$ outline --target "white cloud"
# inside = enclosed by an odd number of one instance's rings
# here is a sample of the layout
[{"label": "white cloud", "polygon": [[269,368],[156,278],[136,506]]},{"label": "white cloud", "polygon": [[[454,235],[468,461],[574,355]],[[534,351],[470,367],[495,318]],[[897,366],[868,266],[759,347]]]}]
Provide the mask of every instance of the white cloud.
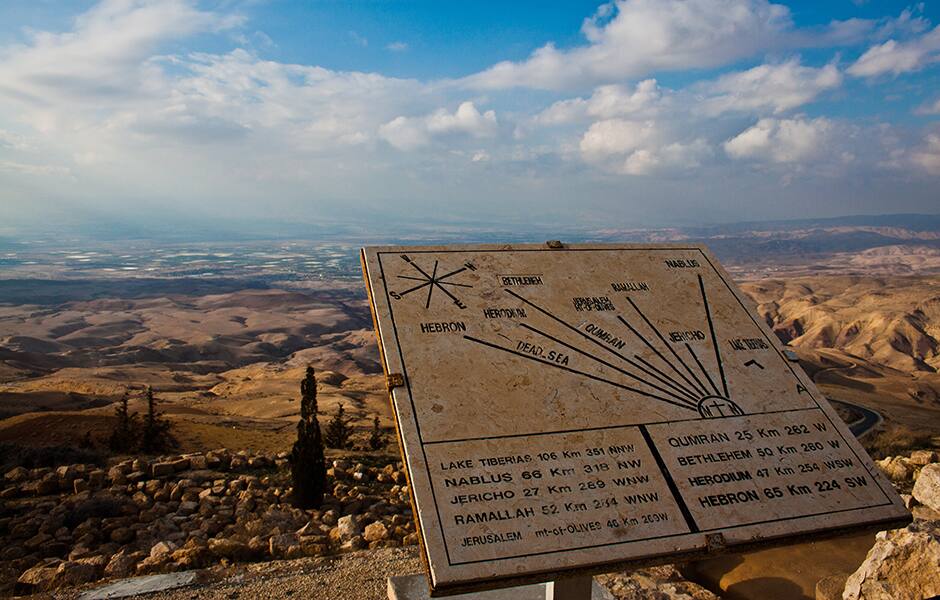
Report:
[{"label": "white cloud", "polygon": [[652,138],[657,132],[654,121],[636,121],[620,119],[610,119],[593,123],[581,139],[579,147],[583,155],[589,160],[603,158],[613,154],[623,154],[639,148]]},{"label": "white cloud", "polygon": [[411,150],[428,144],[433,136],[452,134],[465,134],[476,138],[489,137],[495,135],[498,125],[495,111],[491,110],[481,113],[471,101],[465,101],[459,105],[454,113],[450,113],[444,108],[422,117],[415,118],[400,116],[382,125],[379,129],[379,136],[397,148],[403,150]]},{"label": "white cloud", "polygon": [[891,39],[879,45],[872,46],[853,64],[847,69],[848,73],[857,77],[874,77],[887,74],[896,75],[919,70],[929,64],[940,61],[940,25],[930,31],[908,41],[899,42],[895,39]]},{"label": "white cloud", "polygon": [[750,159],[778,163],[794,163],[803,162],[823,154],[833,132],[833,123],[825,118],[808,119],[799,117],[791,119],[782,119],[766,118],[724,143],[725,152],[733,159]]},{"label": "white cloud", "polygon": [[393,52],[402,52],[408,50],[409,46],[406,42],[400,41],[395,41],[386,45],[386,49],[387,49]]},{"label": "white cloud", "polygon": [[606,119],[631,115],[653,108],[662,95],[655,79],[647,79],[636,84],[633,89],[623,85],[608,85],[596,87],[590,98],[575,98],[556,102],[535,117],[537,123],[554,125],[581,121],[590,118]]},{"label": "white cloud", "polygon": [[593,17],[585,20],[582,28],[589,45],[563,50],[550,43],[538,49],[526,60],[519,62],[505,61],[464,79],[466,85],[483,89],[525,87],[560,90],[642,76],[653,71],[689,69],[724,65],[767,50],[846,43],[857,39],[871,28],[871,22],[857,20],[833,23],[826,29],[812,31],[794,29],[788,8],[762,0],[617,0],[602,6]]},{"label": "white cloud", "polygon": [[926,103],[914,111],[918,114],[927,115],[935,115],[940,114],[940,98],[937,98],[935,101]]},{"label": "white cloud", "polygon": [[[161,43],[201,32],[225,30],[240,25],[244,20],[240,17],[198,10],[185,0],[106,0],[75,19],[75,29],[66,33],[34,32],[29,45],[9,48],[0,64],[0,96],[28,102],[38,109],[54,103],[94,103],[100,107],[102,102],[138,94],[154,83],[155,74],[147,61]],[[39,109],[35,116],[40,123],[44,116]]]},{"label": "white cloud", "polygon": [[4,160],[0,160],[0,171],[5,171],[29,175],[42,176],[57,176],[59,177],[71,175],[71,171],[66,167],[54,165],[36,164],[28,164]]},{"label": "white cloud", "polygon": [[697,138],[690,141],[676,141],[668,128],[650,120],[642,121],[619,119],[609,119],[593,123],[581,139],[579,146],[582,158],[587,162],[612,172],[631,175],[644,175],[666,171],[678,172],[697,169],[712,153],[711,147],[705,139]]},{"label": "white cloud", "polygon": [[633,175],[647,175],[659,171],[691,171],[701,166],[703,162],[713,154],[712,148],[705,139],[699,138],[687,143],[674,142],[659,148],[635,150],[624,162],[622,172]]},{"label": "white cloud", "polygon": [[699,109],[709,116],[731,111],[754,112],[770,111],[776,115],[813,101],[820,93],[841,86],[842,76],[835,64],[831,63],[821,68],[802,66],[796,58],[780,64],[764,64],[742,72],[730,73],[700,87],[707,93]]},{"label": "white cloud", "polygon": [[927,173],[933,175],[940,175],[940,134],[932,133],[926,136],[923,145],[911,152],[910,158],[912,163]]}]

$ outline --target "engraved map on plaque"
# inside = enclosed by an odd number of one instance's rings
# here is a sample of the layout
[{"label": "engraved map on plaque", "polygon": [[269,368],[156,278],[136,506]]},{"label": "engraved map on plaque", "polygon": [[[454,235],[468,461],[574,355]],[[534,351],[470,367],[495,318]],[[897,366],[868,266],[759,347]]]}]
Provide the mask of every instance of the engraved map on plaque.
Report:
[{"label": "engraved map on plaque", "polygon": [[694,554],[825,531],[908,520],[903,503],[798,364],[787,359],[773,333],[758,319],[708,250],[697,246],[526,246],[366,247],[363,262],[386,371],[402,375],[403,385],[392,388],[392,400],[432,587],[439,592],[507,579],[546,578],[563,571]]}]

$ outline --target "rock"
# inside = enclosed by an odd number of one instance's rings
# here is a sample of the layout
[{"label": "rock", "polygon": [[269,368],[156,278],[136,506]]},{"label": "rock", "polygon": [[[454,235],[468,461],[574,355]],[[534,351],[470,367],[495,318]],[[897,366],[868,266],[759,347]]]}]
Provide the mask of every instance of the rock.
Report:
[{"label": "rock", "polygon": [[53,494],[59,491],[59,483],[57,478],[52,474],[51,473],[36,483],[35,488],[35,495],[42,496]]},{"label": "rock", "polygon": [[416,545],[419,541],[417,533],[410,533],[402,538],[402,545]]},{"label": "rock", "polygon": [[938,462],[940,459],[937,452],[933,450],[918,450],[911,453],[909,460],[913,465],[924,466],[933,463]]},{"label": "rock", "polygon": [[116,466],[109,469],[107,476],[110,481],[115,485],[123,485],[127,482],[125,470],[118,466]]},{"label": "rock", "polygon": [[311,522],[306,523],[303,527],[296,531],[297,536],[309,536],[313,535],[320,536],[322,533],[319,526],[315,523],[311,521]]},{"label": "rock", "polygon": [[919,503],[936,511],[940,511],[940,463],[934,463],[923,467],[915,483],[912,494]]},{"label": "rock", "polygon": [[940,521],[940,511],[936,511],[926,506],[915,506],[912,510],[913,518],[919,520],[936,521]]},{"label": "rock", "polygon": [[112,557],[106,566],[104,572],[106,576],[113,578],[119,578],[128,576],[134,571],[137,563],[146,556],[141,552],[129,552],[125,550],[121,550]]},{"label": "rock", "polygon": [[199,507],[199,503],[189,501],[185,501],[180,503],[178,509],[179,514],[184,515],[190,515],[198,511]]},{"label": "rock", "polygon": [[27,553],[23,547],[15,545],[7,545],[0,553],[0,560],[5,561],[14,561],[23,558]]},{"label": "rock", "polygon": [[224,558],[237,561],[245,561],[251,558],[252,553],[247,544],[230,538],[213,538],[208,541],[208,548],[211,553],[219,558]]},{"label": "rock", "polygon": [[360,534],[361,529],[353,515],[348,515],[338,519],[337,524],[330,532],[329,537],[335,542],[345,542]]},{"label": "rock", "polygon": [[48,534],[40,532],[30,538],[24,542],[25,547],[31,550],[35,550],[49,543],[53,540],[52,536]]},{"label": "rock", "polygon": [[877,464],[888,477],[893,481],[904,481],[910,478],[913,473],[913,468],[905,458],[901,457],[889,457],[877,462]]},{"label": "rock", "polygon": [[300,548],[300,541],[298,535],[291,533],[272,536],[269,543],[269,551],[272,556],[277,557],[288,557],[288,553],[296,553],[290,549],[294,547]]},{"label": "rock", "polygon": [[133,540],[136,534],[135,531],[126,527],[118,527],[112,531],[109,537],[112,542],[119,544],[126,544]]},{"label": "rock", "polygon": [[25,481],[29,478],[29,471],[23,467],[16,467],[6,472],[4,478],[7,482],[14,483],[19,483]]},{"label": "rock", "polygon": [[55,472],[59,480],[70,484],[72,480],[76,479],[77,474],[77,470],[74,466],[70,465],[65,465],[57,468]]},{"label": "rock", "polygon": [[171,555],[171,559],[180,567],[186,569],[192,569],[201,568],[207,565],[211,562],[211,557],[209,549],[202,541],[197,538],[190,538],[183,547],[178,549]]},{"label": "rock", "polygon": [[389,532],[385,525],[381,522],[374,522],[365,527],[363,537],[366,541],[371,542],[383,540],[387,539],[389,536]]},{"label": "rock", "polygon": [[90,489],[89,483],[85,480],[80,478],[73,481],[73,489],[75,494],[79,494]]},{"label": "rock", "polygon": [[324,512],[321,517],[322,522],[327,525],[335,525],[337,522],[339,516],[337,511],[331,509]]},{"label": "rock", "polygon": [[98,579],[103,567],[94,562],[86,560],[62,562],[56,570],[53,585],[57,587],[64,586],[73,586],[91,582]]},{"label": "rock", "polygon": [[177,549],[177,545],[170,541],[161,541],[154,545],[151,549],[149,554],[151,558],[155,558],[170,554]]},{"label": "rock", "polygon": [[154,478],[158,478],[167,477],[174,474],[176,470],[172,462],[161,462],[159,463],[154,463],[151,467],[151,473]]},{"label": "rock", "polygon": [[88,475],[88,480],[91,487],[96,489],[103,487],[106,480],[107,475],[104,470],[100,469],[92,470]]},{"label": "rock", "polygon": [[255,556],[261,556],[269,553],[269,543],[263,536],[255,536],[248,540],[248,550]]},{"label": "rock", "polygon": [[17,581],[16,587],[18,592],[29,593],[51,589],[53,584],[60,561],[48,561],[28,569],[21,574]]},{"label": "rock", "polygon": [[904,529],[877,533],[875,544],[858,570],[848,578],[843,596],[844,600],[919,600],[940,594],[940,523],[927,521],[917,521]]},{"label": "rock", "polygon": [[368,545],[362,537],[357,535],[340,544],[340,550],[345,551],[351,551],[360,550],[366,548]]}]

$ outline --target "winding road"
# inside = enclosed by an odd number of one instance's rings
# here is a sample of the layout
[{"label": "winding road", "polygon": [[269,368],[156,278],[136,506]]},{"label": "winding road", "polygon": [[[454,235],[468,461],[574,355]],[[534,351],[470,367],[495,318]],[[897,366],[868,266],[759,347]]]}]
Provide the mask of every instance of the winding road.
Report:
[{"label": "winding road", "polygon": [[[860,438],[869,433],[883,421],[882,415],[876,411],[860,405],[843,400],[827,397],[827,400],[834,405],[842,405],[844,408],[856,411],[862,414],[861,418],[848,424],[851,431],[856,438]],[[819,385],[818,377],[822,374],[829,371],[846,370],[854,369],[858,364],[851,361],[849,365],[829,367],[821,369],[812,376],[813,382]]]}]

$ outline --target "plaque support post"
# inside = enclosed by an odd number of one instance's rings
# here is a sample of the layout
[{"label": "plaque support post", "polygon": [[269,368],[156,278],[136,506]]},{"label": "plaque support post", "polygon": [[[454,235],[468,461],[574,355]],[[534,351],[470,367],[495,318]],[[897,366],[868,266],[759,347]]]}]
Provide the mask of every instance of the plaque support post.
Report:
[{"label": "plaque support post", "polygon": [[546,586],[546,591],[545,596],[546,600],[591,600],[592,596],[593,580],[593,576],[575,576],[558,579]]}]

